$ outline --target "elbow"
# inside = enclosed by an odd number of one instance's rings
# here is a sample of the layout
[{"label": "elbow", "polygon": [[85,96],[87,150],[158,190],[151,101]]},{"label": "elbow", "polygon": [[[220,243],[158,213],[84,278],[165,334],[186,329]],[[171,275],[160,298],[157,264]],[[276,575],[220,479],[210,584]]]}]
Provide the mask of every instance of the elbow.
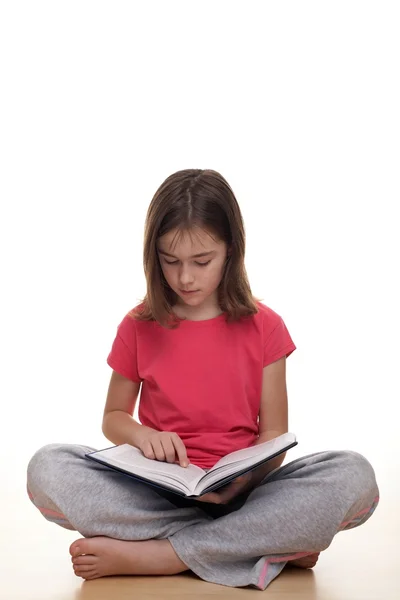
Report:
[{"label": "elbow", "polygon": [[107,435],[108,425],[109,421],[108,420],[109,413],[105,413],[103,416],[102,424],[101,429],[102,427],[102,432],[105,437],[109,437]]}]

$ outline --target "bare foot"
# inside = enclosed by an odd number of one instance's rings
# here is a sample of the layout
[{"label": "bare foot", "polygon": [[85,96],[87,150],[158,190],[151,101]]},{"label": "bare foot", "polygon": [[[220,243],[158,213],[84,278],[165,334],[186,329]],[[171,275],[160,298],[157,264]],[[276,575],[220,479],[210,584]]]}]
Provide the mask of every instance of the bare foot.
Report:
[{"label": "bare foot", "polygon": [[84,538],[74,541],[69,550],[72,557],[72,561],[75,574],[85,579],[94,579],[99,577],[112,575],[151,574],[176,574],[189,569],[179,558],[168,540],[124,541],[100,536],[91,538]]},{"label": "bare foot", "polygon": [[288,561],[286,566],[292,566],[301,568],[305,568],[305,569],[314,567],[318,560],[319,556],[320,553],[318,552],[301,558],[290,561]]}]

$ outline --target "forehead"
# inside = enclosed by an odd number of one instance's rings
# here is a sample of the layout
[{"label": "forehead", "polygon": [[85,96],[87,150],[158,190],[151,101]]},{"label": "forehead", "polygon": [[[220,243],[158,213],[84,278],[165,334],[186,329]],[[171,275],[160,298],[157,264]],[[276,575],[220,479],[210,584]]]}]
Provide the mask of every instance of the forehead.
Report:
[{"label": "forehead", "polygon": [[185,253],[210,251],[219,249],[223,244],[212,232],[199,228],[195,228],[188,230],[172,230],[158,239],[157,246],[159,250],[170,251],[175,251]]}]

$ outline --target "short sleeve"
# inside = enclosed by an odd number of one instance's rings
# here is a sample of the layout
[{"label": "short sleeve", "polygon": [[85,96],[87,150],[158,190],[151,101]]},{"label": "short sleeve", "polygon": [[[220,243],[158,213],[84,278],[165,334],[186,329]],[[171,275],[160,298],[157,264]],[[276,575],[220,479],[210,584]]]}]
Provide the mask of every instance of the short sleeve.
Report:
[{"label": "short sleeve", "polygon": [[118,373],[127,378],[135,382],[139,382],[143,381],[140,377],[138,372],[137,355],[137,345],[136,322],[128,313],[118,326],[116,336],[113,342],[111,350],[107,358],[107,364]]},{"label": "short sleeve", "polygon": [[285,356],[288,357],[296,348],[294,343],[282,318],[278,315],[276,315],[278,323],[273,326],[272,331],[266,333],[266,339],[264,345],[263,367],[264,367],[276,361]]}]

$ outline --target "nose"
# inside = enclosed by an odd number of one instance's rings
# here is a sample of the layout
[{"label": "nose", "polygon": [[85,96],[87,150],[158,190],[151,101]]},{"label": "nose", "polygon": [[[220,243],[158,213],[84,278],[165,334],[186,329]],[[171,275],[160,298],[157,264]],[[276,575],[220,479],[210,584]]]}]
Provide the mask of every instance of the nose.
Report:
[{"label": "nose", "polygon": [[180,285],[183,287],[192,284],[194,280],[193,276],[189,268],[184,266],[183,265],[180,271],[179,276]]}]

